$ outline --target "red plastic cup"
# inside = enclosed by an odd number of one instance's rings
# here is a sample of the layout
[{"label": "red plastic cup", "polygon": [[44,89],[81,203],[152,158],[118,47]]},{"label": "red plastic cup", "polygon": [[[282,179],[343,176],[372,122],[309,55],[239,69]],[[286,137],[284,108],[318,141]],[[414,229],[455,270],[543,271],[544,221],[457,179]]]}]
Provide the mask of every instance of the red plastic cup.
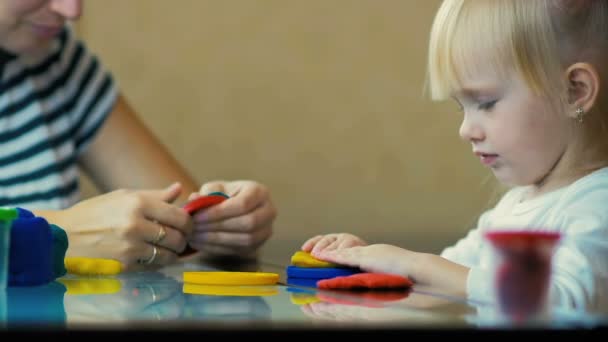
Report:
[{"label": "red plastic cup", "polygon": [[555,248],[561,237],[560,232],[534,231],[493,231],[485,234],[486,238],[493,246],[497,260],[495,265],[494,284],[498,305],[501,312],[513,321],[523,321],[541,314],[547,309],[547,304],[552,265],[552,256]]}]

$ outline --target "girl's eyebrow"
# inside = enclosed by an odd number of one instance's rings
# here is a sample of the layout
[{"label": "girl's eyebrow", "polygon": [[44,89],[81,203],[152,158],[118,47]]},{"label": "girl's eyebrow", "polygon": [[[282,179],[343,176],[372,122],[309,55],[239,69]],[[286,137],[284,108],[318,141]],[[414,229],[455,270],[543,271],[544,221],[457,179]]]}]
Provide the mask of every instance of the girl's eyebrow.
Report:
[{"label": "girl's eyebrow", "polygon": [[461,88],[451,93],[451,97],[455,99],[458,98],[463,99],[480,100],[489,97],[496,97],[500,90],[496,88],[484,87],[486,88]]},{"label": "girl's eyebrow", "polygon": [[482,92],[478,90],[474,89],[466,88],[461,88],[461,89],[452,93],[452,98],[462,97],[469,98],[476,98],[480,96]]}]

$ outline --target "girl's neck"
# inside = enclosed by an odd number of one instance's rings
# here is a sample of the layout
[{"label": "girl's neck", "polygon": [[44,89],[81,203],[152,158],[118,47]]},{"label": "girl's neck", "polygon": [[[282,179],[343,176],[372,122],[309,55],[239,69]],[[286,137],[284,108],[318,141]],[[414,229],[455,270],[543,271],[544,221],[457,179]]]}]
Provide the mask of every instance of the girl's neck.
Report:
[{"label": "girl's neck", "polygon": [[[532,184],[526,199],[535,198],[567,186],[597,170],[608,166],[608,139],[606,139],[606,132],[601,130],[591,133],[580,126],[575,126],[576,130],[574,139],[572,139],[573,143],[569,145],[550,171],[543,178]],[[587,125],[595,125],[600,123],[589,121]]]},{"label": "girl's neck", "polygon": [[582,165],[566,167],[558,168],[557,166],[544,178],[538,182],[531,185],[531,189],[526,196],[526,200],[536,198],[543,195],[560,189],[570,185],[580,179],[600,169],[608,166],[608,161],[598,161],[591,163],[585,163]]},{"label": "girl's neck", "polygon": [[554,174],[549,175],[545,178],[539,182],[531,185],[529,190],[523,200],[530,200],[552,192],[560,189],[569,185],[573,183],[577,180],[583,177],[590,172],[586,172],[588,173],[576,175],[572,174],[568,177],[564,176],[559,176],[555,177]]}]

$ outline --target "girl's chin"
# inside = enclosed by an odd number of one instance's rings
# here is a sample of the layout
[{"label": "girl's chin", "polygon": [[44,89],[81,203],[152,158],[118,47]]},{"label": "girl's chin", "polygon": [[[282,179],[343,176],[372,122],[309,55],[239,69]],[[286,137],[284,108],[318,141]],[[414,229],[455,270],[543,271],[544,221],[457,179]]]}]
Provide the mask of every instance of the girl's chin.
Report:
[{"label": "girl's chin", "polygon": [[508,187],[521,186],[526,185],[525,183],[520,180],[515,179],[512,174],[507,174],[504,170],[496,169],[493,168],[491,169],[494,175],[496,180],[503,185]]}]

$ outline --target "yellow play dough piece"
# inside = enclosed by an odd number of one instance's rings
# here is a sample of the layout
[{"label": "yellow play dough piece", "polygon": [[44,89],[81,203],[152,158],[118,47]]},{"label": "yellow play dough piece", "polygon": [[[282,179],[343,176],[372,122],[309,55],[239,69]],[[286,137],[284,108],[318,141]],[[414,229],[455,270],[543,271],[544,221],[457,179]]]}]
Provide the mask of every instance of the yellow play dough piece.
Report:
[{"label": "yellow play dough piece", "polygon": [[273,285],[277,283],[279,279],[279,274],[275,273],[255,272],[237,272],[215,271],[189,271],[183,273],[183,279],[184,283],[190,283],[208,285]]},{"label": "yellow play dough piece", "polygon": [[122,272],[123,268],[122,263],[113,259],[92,258],[82,257],[65,257],[65,265],[67,272],[72,274],[89,276],[96,275],[116,275]]},{"label": "yellow play dough piece", "polygon": [[310,267],[325,268],[329,268],[342,267],[339,265],[325,261],[320,260],[314,257],[307,252],[301,251],[297,251],[292,255],[291,260],[292,265],[300,267]]},{"label": "yellow play dough piece", "polygon": [[205,285],[189,283],[184,283],[183,288],[183,293],[187,294],[221,296],[270,296],[278,294],[278,289],[274,286],[245,286],[223,285]]},{"label": "yellow play dough piece", "polygon": [[119,280],[112,278],[77,278],[73,279],[69,278],[60,278],[56,280],[66,286],[66,293],[70,295],[113,294],[119,292],[121,289],[121,283]]}]

